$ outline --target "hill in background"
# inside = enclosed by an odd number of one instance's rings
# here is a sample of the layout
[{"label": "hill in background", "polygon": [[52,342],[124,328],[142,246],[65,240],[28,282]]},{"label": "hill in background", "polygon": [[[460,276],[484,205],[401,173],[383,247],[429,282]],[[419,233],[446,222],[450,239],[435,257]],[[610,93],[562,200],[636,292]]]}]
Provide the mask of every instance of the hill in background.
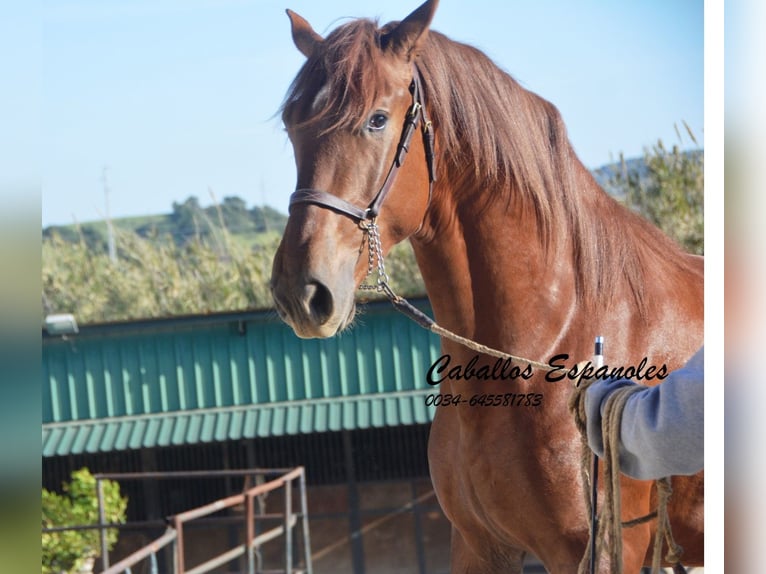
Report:
[{"label": "hill in background", "polygon": [[[144,239],[165,239],[169,236],[177,245],[182,246],[193,240],[207,242],[218,239],[224,230],[239,243],[256,246],[282,235],[288,217],[270,206],[247,207],[246,201],[238,197],[225,197],[220,204],[202,207],[197,197],[191,196],[181,203],[173,203],[171,213],[112,219],[116,233],[123,232],[134,233]],[[108,229],[104,220],[73,225],[46,227],[43,231],[43,239],[51,239],[55,236],[67,242],[79,242],[83,239],[89,248],[97,252],[106,252],[108,245]]]},{"label": "hill in background", "polygon": [[[219,237],[224,229],[236,242],[256,247],[272,241],[275,236],[281,236],[286,224],[287,216],[272,207],[264,206],[247,207],[246,201],[238,197],[225,197],[221,203],[202,207],[197,197],[191,196],[181,203],[173,202],[171,213],[113,219],[115,231],[128,231],[146,239],[171,237],[176,244],[183,245],[192,239],[206,241]],[[90,249],[101,252],[107,252],[108,234],[104,220],[73,225],[45,227],[42,238],[49,239],[55,235],[67,242],[78,242],[82,239]],[[630,173],[641,181],[649,175],[646,159],[641,157],[608,164],[592,171],[594,178],[605,190],[619,200],[624,201],[625,187],[617,184],[619,174]],[[703,150],[684,152],[693,159],[703,156]]]}]

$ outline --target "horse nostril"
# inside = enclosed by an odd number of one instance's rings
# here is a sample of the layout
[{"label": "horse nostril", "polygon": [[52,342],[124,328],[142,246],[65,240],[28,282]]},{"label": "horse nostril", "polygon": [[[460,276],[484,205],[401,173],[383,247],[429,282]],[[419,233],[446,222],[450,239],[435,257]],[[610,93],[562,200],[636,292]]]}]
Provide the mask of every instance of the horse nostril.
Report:
[{"label": "horse nostril", "polygon": [[311,315],[318,324],[324,324],[331,316],[333,312],[333,298],[331,293],[325,285],[317,281],[312,281],[309,285],[308,304]]}]

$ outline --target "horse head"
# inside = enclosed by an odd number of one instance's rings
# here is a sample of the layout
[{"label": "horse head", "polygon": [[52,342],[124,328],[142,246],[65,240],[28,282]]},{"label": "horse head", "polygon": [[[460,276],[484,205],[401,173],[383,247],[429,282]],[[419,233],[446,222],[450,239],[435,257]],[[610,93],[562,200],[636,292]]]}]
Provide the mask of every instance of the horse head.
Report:
[{"label": "horse head", "polygon": [[[357,20],[347,23],[323,38],[300,16],[288,10],[294,43],[307,59],[294,81],[282,106],[282,118],[294,150],[298,182],[291,201],[289,219],[273,263],[271,289],[278,313],[301,338],[332,336],[350,324],[355,314],[355,291],[367,276],[373,252],[364,244],[380,239],[382,253],[419,230],[429,203],[432,162],[421,159],[432,149],[428,138],[410,137],[417,122],[430,131],[422,105],[423,91],[416,66],[437,2],[429,0],[403,20],[380,27],[370,20]],[[413,157],[405,163],[403,158],[408,149]]]}]

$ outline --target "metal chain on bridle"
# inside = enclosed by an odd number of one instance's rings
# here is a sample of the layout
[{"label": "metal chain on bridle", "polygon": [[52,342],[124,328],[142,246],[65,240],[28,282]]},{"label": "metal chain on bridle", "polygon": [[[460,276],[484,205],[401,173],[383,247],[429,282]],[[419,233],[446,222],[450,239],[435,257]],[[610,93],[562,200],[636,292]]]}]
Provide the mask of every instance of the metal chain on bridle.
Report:
[{"label": "metal chain on bridle", "polygon": [[[386,271],[381,239],[379,227],[377,225],[376,217],[368,221],[360,221],[359,226],[364,233],[368,247],[368,269],[364,281],[360,284],[359,289],[365,291],[371,291],[385,293],[389,298],[398,297],[393,291],[389,284],[390,279]],[[375,272],[377,268],[377,275],[375,283],[371,284],[366,282]]]}]

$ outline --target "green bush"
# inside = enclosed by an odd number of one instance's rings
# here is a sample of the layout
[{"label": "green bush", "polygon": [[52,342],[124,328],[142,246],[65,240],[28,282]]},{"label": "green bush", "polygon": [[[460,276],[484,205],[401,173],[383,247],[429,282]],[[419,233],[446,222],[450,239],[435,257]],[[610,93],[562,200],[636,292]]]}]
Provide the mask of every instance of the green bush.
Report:
[{"label": "green bush", "polygon": [[273,256],[278,240],[276,233],[263,245],[251,248],[223,233],[206,242],[197,237],[180,245],[169,236],[143,238],[133,232],[117,232],[117,261],[111,261],[106,253],[92,251],[84,241],[73,243],[54,235],[44,240],[42,248],[42,297],[43,313],[72,313],[83,323],[169,316],[267,307],[271,305],[268,283]]},{"label": "green bush", "polygon": [[[607,185],[618,195],[622,195],[627,205],[648,219],[688,251],[700,255],[704,253],[704,154],[702,150],[684,151],[676,144],[670,150],[659,140],[655,145],[645,151],[643,167],[630,169],[622,156],[620,160],[621,168],[612,175]],[[684,124],[689,137],[696,146],[697,142],[691,130]],[[683,142],[681,134],[677,131],[679,142]]]},{"label": "green bush", "polygon": [[[63,495],[42,488],[42,528],[98,524],[99,520],[98,502],[95,478],[86,467],[72,473],[72,481],[63,485]],[[70,530],[42,534],[42,574],[55,574],[75,572],[81,569],[88,559],[100,555],[100,531],[95,530]],[[114,481],[102,480],[105,517],[107,523],[124,523],[127,509],[127,498],[120,495],[119,485]],[[111,550],[118,540],[118,529],[109,529],[106,534],[107,538],[107,547]]]}]

